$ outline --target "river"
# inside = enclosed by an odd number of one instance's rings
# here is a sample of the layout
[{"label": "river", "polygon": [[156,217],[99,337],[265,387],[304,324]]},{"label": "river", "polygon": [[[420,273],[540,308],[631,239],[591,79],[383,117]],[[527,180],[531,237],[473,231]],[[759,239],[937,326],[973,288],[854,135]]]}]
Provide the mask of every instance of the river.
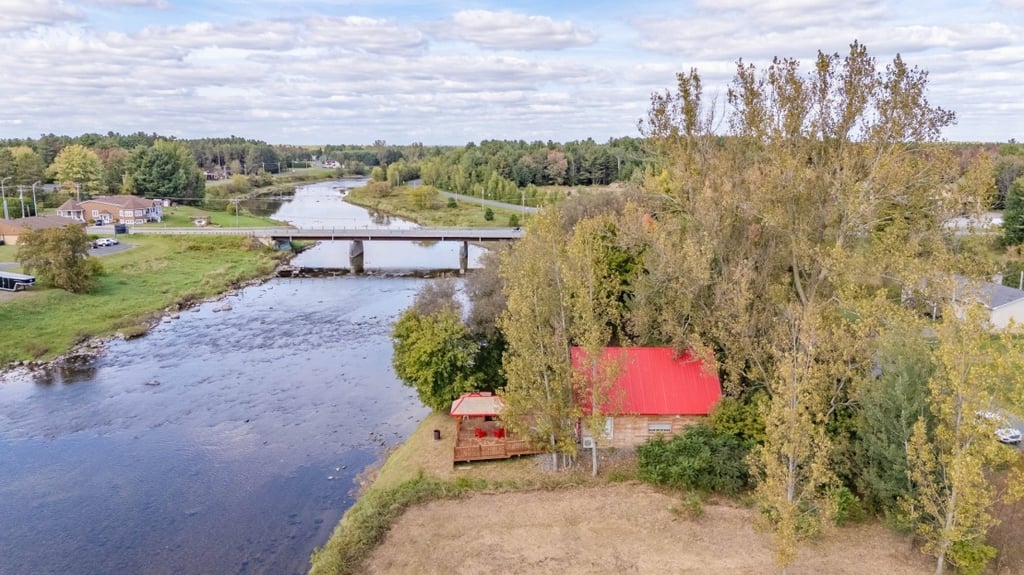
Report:
[{"label": "river", "polygon": [[[426,280],[405,277],[346,276],[333,278],[276,279],[182,313],[178,319],[164,321],[141,339],[111,342],[103,356],[86,367],[0,375],[0,572],[5,574],[305,573],[310,552],[323,543],[352,500],[356,475],[408,435],[426,412],[411,389],[401,385],[390,368],[390,325]],[[409,222],[381,220],[341,200],[343,189],[354,181],[303,186],[274,216],[301,227],[410,226]],[[424,244],[366,243],[366,268],[382,272],[457,267],[458,244]],[[347,266],[346,242],[322,244],[296,257],[296,266]]]}]

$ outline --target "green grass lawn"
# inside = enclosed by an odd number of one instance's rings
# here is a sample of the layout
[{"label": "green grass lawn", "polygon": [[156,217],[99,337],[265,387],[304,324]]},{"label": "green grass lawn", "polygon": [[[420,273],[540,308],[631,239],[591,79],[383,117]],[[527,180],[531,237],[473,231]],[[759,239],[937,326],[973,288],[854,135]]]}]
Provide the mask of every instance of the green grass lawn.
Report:
[{"label": "green grass lawn", "polygon": [[88,337],[110,335],[118,332],[137,336],[168,307],[216,295],[249,279],[270,274],[284,254],[265,248],[252,248],[244,238],[219,236],[140,236],[123,237],[124,242],[135,245],[130,249],[104,257],[101,261],[105,270],[98,287],[93,293],[78,295],[55,289],[38,286],[27,292],[21,292],[0,303],[0,325],[4,329],[0,340],[0,367],[13,360],[54,358]]},{"label": "green grass lawn", "polygon": [[345,199],[351,203],[416,222],[422,225],[437,227],[505,227],[510,226],[510,217],[514,215],[518,220],[517,225],[523,225],[530,215],[525,216],[518,210],[492,207],[494,218],[490,221],[485,219],[486,207],[475,203],[457,201],[454,208],[448,207],[447,198],[439,197],[430,205],[424,208],[415,207],[410,200],[407,186],[396,189],[391,195],[382,198],[374,197],[366,192],[366,188],[357,188],[350,191]]},{"label": "green grass lawn", "polygon": [[209,225],[223,227],[287,227],[286,223],[264,217],[253,216],[242,213],[238,217],[223,211],[211,211],[189,206],[178,206],[164,209],[164,217],[162,222],[145,224],[141,227],[194,227],[193,217],[206,216],[211,217]]},{"label": "green grass lawn", "polygon": [[0,262],[11,262],[15,261],[15,257],[17,250],[17,246],[9,245],[4,245],[0,246]]}]

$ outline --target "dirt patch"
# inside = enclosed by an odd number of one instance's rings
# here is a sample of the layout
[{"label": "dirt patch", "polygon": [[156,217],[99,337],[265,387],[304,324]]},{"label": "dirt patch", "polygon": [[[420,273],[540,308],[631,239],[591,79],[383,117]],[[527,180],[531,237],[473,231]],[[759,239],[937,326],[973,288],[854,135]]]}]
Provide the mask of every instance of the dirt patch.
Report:
[{"label": "dirt patch", "polygon": [[[672,511],[679,499],[642,484],[633,482],[607,486],[476,495],[460,500],[434,502],[408,510],[366,562],[365,572],[376,574],[391,573],[503,573],[568,575],[598,573],[764,574],[776,572],[769,536],[753,530],[754,510],[724,505],[705,505],[703,515],[695,521]],[[897,575],[925,574],[934,571],[930,559],[911,549],[907,541],[878,525],[864,525],[835,530],[804,547],[791,574],[845,574],[882,573]]]}]

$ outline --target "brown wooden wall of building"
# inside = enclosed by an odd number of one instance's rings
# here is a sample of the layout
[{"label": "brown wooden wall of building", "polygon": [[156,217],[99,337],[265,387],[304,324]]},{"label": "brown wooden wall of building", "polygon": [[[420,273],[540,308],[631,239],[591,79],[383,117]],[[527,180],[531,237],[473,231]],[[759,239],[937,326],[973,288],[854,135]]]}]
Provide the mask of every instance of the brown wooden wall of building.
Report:
[{"label": "brown wooden wall of building", "polygon": [[[679,433],[688,426],[695,425],[704,420],[707,416],[638,415],[614,416],[613,438],[609,439],[603,439],[600,443],[600,447],[614,447],[619,448],[634,447],[660,434],[667,438]],[[668,425],[670,430],[666,432],[650,431],[650,424]]]}]

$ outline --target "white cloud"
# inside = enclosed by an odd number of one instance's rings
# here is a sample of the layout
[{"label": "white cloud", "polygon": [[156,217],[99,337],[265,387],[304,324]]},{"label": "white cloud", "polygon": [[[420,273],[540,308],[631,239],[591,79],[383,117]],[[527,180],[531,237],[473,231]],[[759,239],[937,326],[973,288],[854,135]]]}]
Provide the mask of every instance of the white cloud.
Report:
[{"label": "white cloud", "polygon": [[352,16],[338,18],[334,17],[318,16],[305,18],[305,24],[308,29],[308,42],[315,44],[322,44],[338,51],[352,51],[386,55],[412,55],[422,53],[426,47],[426,41],[421,32],[413,27],[399,25],[392,20]]},{"label": "white cloud", "polygon": [[0,21],[0,33],[5,33],[28,29],[33,27],[54,25],[66,22],[79,21],[84,17],[81,11],[74,7],[67,4],[61,0],[7,0],[4,4]]},{"label": "white cloud", "polygon": [[78,0],[87,4],[102,6],[110,6],[117,7],[121,6],[132,7],[144,7],[160,9],[166,9],[170,7],[168,0]]},{"label": "white cloud", "polygon": [[471,42],[482,48],[493,49],[538,50],[556,50],[592,44],[597,41],[597,36],[593,32],[577,29],[571,21],[556,21],[546,16],[527,15],[508,11],[466,10],[454,13],[446,25],[436,27],[439,35],[447,35]]},{"label": "white cloud", "polygon": [[800,59],[808,71],[818,50],[845,53],[851,40],[860,39],[882,65],[900,52],[908,63],[930,71],[930,101],[956,111],[961,122],[948,136],[973,140],[1024,139],[1024,116],[1021,112],[1024,71],[1024,28],[991,0],[950,13],[857,0],[838,6],[829,0],[699,0],[680,9],[673,1],[642,19],[585,10],[581,0],[568,0],[559,13],[579,16],[532,16],[502,9],[474,10],[459,0],[455,9],[404,0],[296,3],[277,0],[220,1],[168,0],[168,10],[111,10],[121,6],[158,7],[159,0],[0,0],[10,12],[0,23],[0,73],[18,87],[0,92],[0,137],[135,130],[188,137],[236,134],[278,143],[367,142],[380,138],[395,142],[461,143],[486,138],[561,140],[636,135],[636,121],[645,115],[651,92],[674,88],[676,72],[699,69],[710,101],[723,92],[740,57],[761,67],[775,55]]}]

